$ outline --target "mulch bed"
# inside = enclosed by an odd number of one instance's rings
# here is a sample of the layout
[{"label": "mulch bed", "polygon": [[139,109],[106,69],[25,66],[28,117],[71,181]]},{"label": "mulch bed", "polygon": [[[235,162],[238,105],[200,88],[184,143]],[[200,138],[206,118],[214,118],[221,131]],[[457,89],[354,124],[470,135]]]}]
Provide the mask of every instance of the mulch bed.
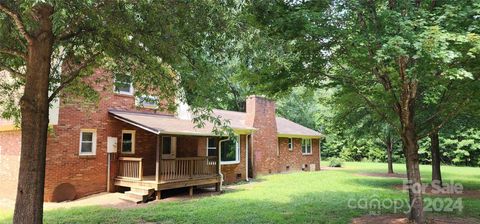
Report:
[{"label": "mulch bed", "polygon": [[[376,216],[368,215],[356,218],[353,219],[351,223],[354,224],[374,224],[372,223],[379,224],[407,224],[411,223],[404,214],[390,214],[386,215],[382,215]],[[427,223],[432,224],[475,224],[480,223],[480,220],[475,219],[471,218],[463,218],[451,217],[443,216],[434,215],[427,217]]]},{"label": "mulch bed", "polygon": [[377,177],[395,178],[407,178],[407,176],[406,174],[392,173],[394,174],[382,173],[359,173],[358,175],[362,176]]},{"label": "mulch bed", "polygon": [[[431,192],[434,190],[430,184],[427,188],[426,188],[424,193],[427,195],[434,196],[441,196],[456,197],[469,198],[480,199],[480,190],[472,190],[464,189],[463,188],[462,193],[451,193],[435,192]],[[394,185],[393,187],[397,190],[404,191],[403,185]]]}]

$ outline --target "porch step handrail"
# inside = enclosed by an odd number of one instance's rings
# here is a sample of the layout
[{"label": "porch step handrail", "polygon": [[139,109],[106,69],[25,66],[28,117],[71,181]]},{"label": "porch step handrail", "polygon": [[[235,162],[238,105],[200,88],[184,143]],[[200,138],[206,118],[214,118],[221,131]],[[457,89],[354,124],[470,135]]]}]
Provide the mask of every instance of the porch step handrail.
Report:
[{"label": "porch step handrail", "polygon": [[141,180],[142,180],[143,174],[143,158],[129,157],[119,157],[119,165],[118,178],[128,179]]}]

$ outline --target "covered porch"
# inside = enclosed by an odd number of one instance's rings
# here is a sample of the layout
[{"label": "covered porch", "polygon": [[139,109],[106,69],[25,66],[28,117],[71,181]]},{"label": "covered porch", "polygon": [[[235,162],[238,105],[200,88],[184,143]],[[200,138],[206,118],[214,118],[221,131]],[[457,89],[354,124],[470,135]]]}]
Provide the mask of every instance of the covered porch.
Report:
[{"label": "covered porch", "polygon": [[[162,190],[188,187],[192,195],[193,188],[203,186],[215,186],[215,191],[220,191],[222,179],[220,161],[220,150],[209,151],[209,145],[218,145],[222,138],[211,133],[211,127],[195,128],[191,121],[175,119],[168,115],[146,114],[121,111],[109,111],[118,125],[114,134],[118,140],[116,157],[113,162],[113,185],[117,188],[130,188],[124,193],[134,198],[136,202],[144,201],[155,196],[160,200]],[[168,126],[168,130],[160,128]]]}]

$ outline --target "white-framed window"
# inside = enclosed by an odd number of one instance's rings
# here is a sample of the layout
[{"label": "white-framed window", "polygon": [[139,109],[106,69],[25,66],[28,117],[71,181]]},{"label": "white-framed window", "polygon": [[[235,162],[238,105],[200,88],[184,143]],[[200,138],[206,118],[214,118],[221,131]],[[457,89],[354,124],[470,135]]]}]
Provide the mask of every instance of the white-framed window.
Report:
[{"label": "white-framed window", "polygon": [[158,108],[158,101],[157,97],[147,95],[143,95],[139,97],[137,97],[137,105],[142,107],[145,108],[149,108],[154,109]]},{"label": "white-framed window", "polygon": [[207,156],[217,156],[217,139],[213,137],[209,137],[207,140]]},{"label": "white-framed window", "polygon": [[312,153],[312,139],[302,139],[302,154],[307,155],[313,154]]},{"label": "white-framed window", "polygon": [[240,162],[240,136],[236,136],[236,138],[235,139],[231,139],[225,140],[220,141],[221,157],[221,164],[236,164]]},{"label": "white-framed window", "polygon": [[95,155],[96,153],[96,147],[97,143],[96,139],[97,135],[95,129],[81,129],[80,134],[80,136],[79,155]]},{"label": "white-framed window", "polygon": [[293,139],[294,138],[288,138],[288,147],[289,151],[293,151],[294,146]]},{"label": "white-framed window", "polygon": [[135,130],[122,130],[122,136],[121,149],[121,153],[128,154],[134,154],[135,152]]},{"label": "white-framed window", "polygon": [[115,76],[114,83],[114,88],[115,92],[122,94],[129,95],[133,95],[134,93],[132,76],[128,74],[118,74]]}]

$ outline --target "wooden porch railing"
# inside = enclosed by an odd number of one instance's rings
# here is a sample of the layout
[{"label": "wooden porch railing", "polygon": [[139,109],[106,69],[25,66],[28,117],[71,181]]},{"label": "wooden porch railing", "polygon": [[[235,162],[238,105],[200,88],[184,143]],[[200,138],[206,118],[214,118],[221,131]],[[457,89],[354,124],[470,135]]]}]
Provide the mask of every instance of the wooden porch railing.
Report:
[{"label": "wooden porch railing", "polygon": [[125,157],[120,157],[119,160],[119,167],[118,178],[133,179],[138,180],[142,180],[143,174],[143,166],[142,164],[143,158]]},{"label": "wooden porch railing", "polygon": [[217,168],[217,157],[179,157],[179,158],[168,160],[161,160],[161,164],[160,181],[169,181],[179,179],[192,179],[200,177],[210,176],[214,175],[218,173]]}]

